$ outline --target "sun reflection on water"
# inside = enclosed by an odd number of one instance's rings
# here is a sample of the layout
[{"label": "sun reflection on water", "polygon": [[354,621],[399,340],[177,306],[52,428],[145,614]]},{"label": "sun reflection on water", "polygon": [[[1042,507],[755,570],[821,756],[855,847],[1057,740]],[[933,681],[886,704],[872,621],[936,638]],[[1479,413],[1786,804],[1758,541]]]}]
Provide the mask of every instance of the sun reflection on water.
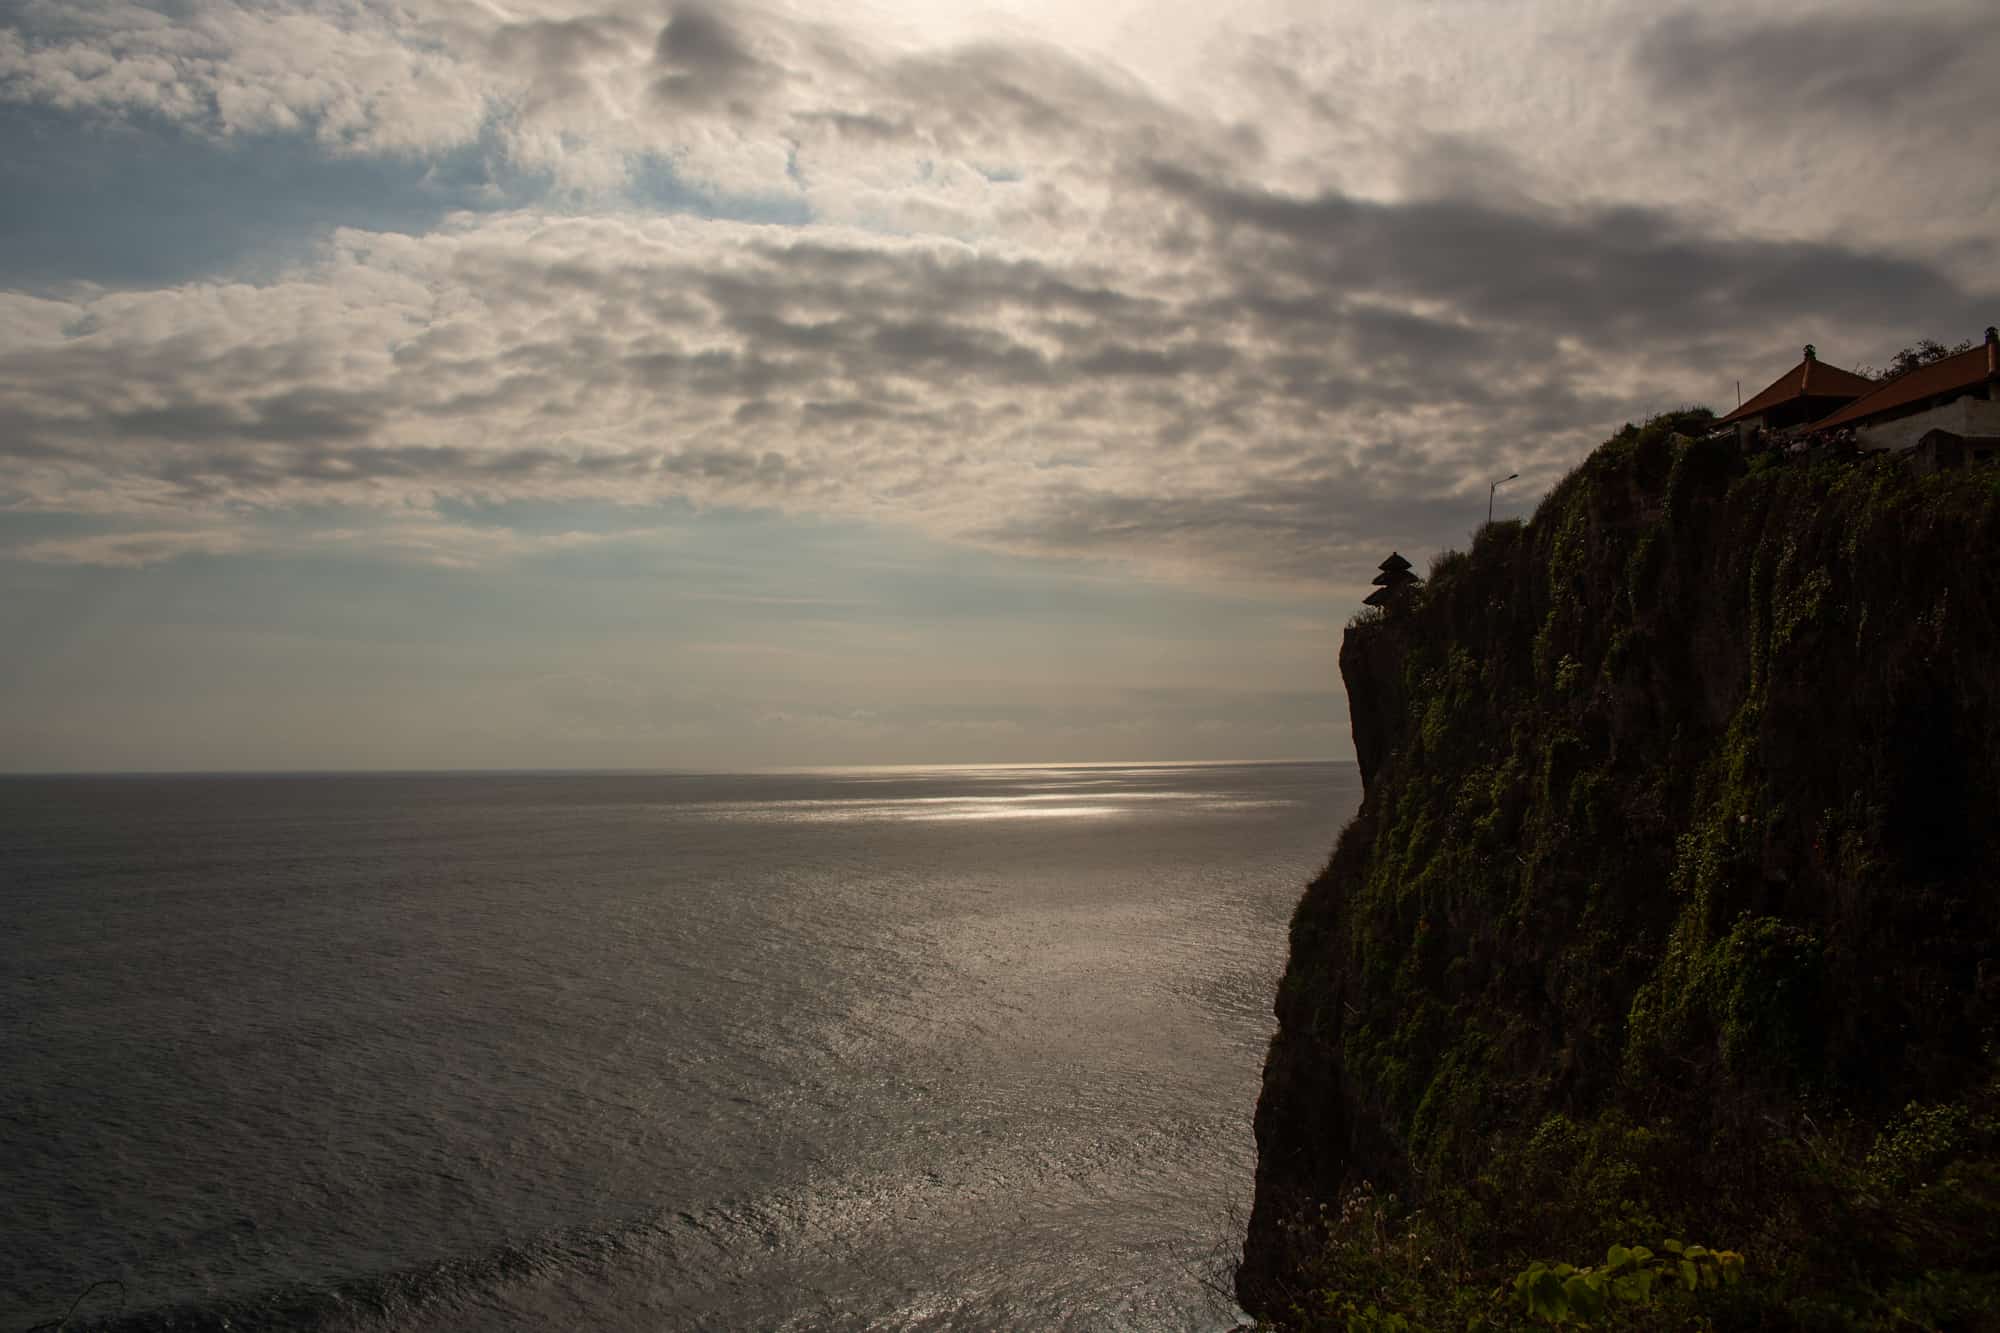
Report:
[{"label": "sun reflection on water", "polygon": [[1213,813],[1286,805],[1285,801],[1217,797],[1190,792],[1123,793],[1106,801],[1104,793],[1090,793],[1091,799],[1078,800],[1082,793],[1045,792],[989,796],[917,797],[893,800],[803,799],[784,801],[717,802],[699,806],[703,817],[749,822],[815,823],[1065,819],[1113,819],[1158,809],[1160,802],[1175,802],[1188,812]]},{"label": "sun reflection on water", "polygon": [[900,817],[907,819],[958,820],[1025,818],[1097,818],[1116,816],[1132,812],[1110,805],[1019,805],[1016,797],[980,800],[969,800],[947,809],[907,812]]}]

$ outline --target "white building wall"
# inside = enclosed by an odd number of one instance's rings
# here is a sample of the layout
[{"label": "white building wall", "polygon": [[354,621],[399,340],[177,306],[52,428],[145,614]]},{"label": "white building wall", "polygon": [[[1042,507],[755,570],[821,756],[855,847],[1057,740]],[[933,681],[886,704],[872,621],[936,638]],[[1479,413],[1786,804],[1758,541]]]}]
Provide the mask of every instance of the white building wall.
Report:
[{"label": "white building wall", "polygon": [[1963,400],[1967,413],[1967,428],[1960,433],[1970,436],[1989,436],[2000,435],[2000,401],[1970,398]]},{"label": "white building wall", "polygon": [[1943,429],[1963,436],[2000,435],[2000,403],[1967,395],[1940,406],[1890,421],[1856,428],[1857,447],[1869,450],[1900,450],[1913,447],[1921,436],[1932,429]]}]

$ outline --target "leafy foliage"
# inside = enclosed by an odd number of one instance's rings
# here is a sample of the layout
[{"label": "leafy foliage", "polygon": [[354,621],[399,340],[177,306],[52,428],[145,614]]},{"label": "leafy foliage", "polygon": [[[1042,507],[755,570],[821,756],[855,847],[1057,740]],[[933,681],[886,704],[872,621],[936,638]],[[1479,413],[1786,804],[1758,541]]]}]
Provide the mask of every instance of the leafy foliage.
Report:
[{"label": "leafy foliage", "polygon": [[1667,1290],[1678,1281],[1688,1293],[1734,1284],[1742,1279],[1743,1256],[1728,1250],[1716,1251],[1672,1239],[1664,1240],[1658,1253],[1644,1246],[1610,1245],[1602,1265],[1580,1268],[1567,1264],[1533,1264],[1516,1277],[1512,1288],[1529,1315],[1552,1324],[1595,1324],[1625,1309],[1657,1309]]},{"label": "leafy foliage", "polygon": [[1611,1244],[1601,1265],[1585,1266],[1537,1261],[1509,1279],[1499,1272],[1469,1270],[1449,1242],[1450,1229],[1364,1182],[1348,1193],[1335,1216],[1320,1212],[1313,1228],[1315,1289],[1288,1308],[1283,1326],[1318,1333],[1399,1333],[1409,1330],[1465,1329],[1470,1333],[1495,1333],[1569,1325],[1606,1328],[1711,1327],[1716,1294],[1742,1281],[1745,1260],[1736,1253],[1665,1239],[1656,1250],[1640,1245]]},{"label": "leafy foliage", "polygon": [[1907,374],[1911,371],[1969,350],[1975,345],[1969,339],[1948,347],[1934,339],[1924,338],[1899,350],[1884,369],[1877,371],[1870,367],[1862,367],[1859,372],[1864,377],[1886,383]]}]

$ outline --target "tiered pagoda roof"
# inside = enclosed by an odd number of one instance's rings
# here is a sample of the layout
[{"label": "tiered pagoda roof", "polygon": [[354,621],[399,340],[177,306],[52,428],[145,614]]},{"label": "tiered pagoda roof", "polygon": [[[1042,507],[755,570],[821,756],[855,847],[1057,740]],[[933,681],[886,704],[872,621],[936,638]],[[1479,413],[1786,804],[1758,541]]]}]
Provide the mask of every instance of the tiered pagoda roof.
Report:
[{"label": "tiered pagoda roof", "polygon": [[1378,567],[1380,571],[1372,581],[1378,587],[1364,599],[1364,605],[1385,608],[1392,604],[1408,586],[1421,581],[1411,570],[1410,562],[1393,551]]}]

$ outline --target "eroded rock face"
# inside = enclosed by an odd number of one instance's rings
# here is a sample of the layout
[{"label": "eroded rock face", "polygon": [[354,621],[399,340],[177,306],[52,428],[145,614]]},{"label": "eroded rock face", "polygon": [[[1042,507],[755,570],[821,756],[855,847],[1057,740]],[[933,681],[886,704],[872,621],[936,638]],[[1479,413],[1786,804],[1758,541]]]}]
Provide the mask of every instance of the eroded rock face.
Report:
[{"label": "eroded rock face", "polygon": [[[1610,441],[1550,495],[1529,524],[1489,527],[1468,556],[1447,556],[1403,616],[1350,629],[1340,651],[1366,799],[1297,909],[1257,1117],[1258,1188],[1237,1287],[1247,1309],[1282,1323],[1310,1272],[1317,1210],[1363,1179],[1455,1217],[1468,1262],[1500,1264],[1525,1253],[1599,1253],[1625,1217],[1733,1236],[1804,1273],[1826,1256],[1771,1229],[1811,1203],[1790,1158],[1804,1123],[1839,1122],[1857,1154],[1905,1104],[1970,1105],[1992,1081],[2000,980],[2000,472],[1920,477],[1890,461],[1750,463],[1726,446],[1689,441],[1665,421]],[[1577,1155],[1617,1165],[1615,1198],[1587,1197],[1539,1156],[1558,1117]]]},{"label": "eroded rock face", "polygon": [[1402,723],[1401,665],[1406,652],[1407,636],[1401,632],[1404,621],[1380,620],[1351,627],[1343,637],[1339,665],[1349,700],[1352,733],[1364,791],[1371,785],[1397,739]]}]

